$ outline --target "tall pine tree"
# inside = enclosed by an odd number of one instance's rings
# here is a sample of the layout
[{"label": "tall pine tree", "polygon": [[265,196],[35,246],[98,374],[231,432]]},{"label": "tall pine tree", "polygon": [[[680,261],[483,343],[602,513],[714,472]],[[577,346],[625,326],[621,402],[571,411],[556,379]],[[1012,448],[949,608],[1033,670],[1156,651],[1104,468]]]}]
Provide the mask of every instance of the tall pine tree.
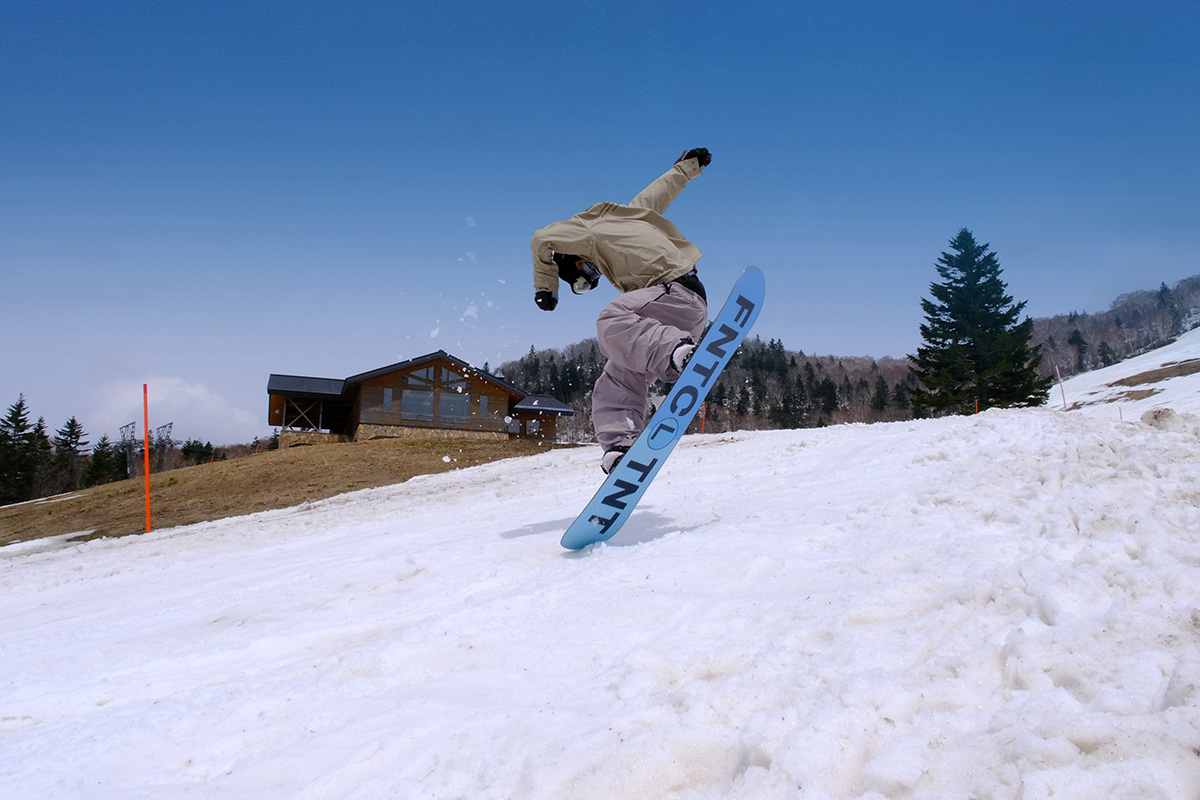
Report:
[{"label": "tall pine tree", "polygon": [[32,494],[33,498],[45,497],[59,492],[59,483],[55,474],[54,461],[54,449],[44,417],[40,417],[34,425],[32,433],[32,438],[35,462],[35,477]]},{"label": "tall pine tree", "polygon": [[38,453],[34,429],[30,422],[24,395],[20,395],[16,403],[10,406],[5,416],[0,421],[0,505],[33,499],[38,467]]},{"label": "tall pine tree", "polygon": [[1041,360],[1040,347],[1029,347],[1033,324],[1030,318],[1017,322],[1026,302],[1015,304],[1000,276],[1001,270],[995,253],[989,251],[989,244],[979,245],[966,227],[950,242],[952,253],[943,252],[936,268],[943,282],[930,284],[931,299],[923,299],[921,304],[927,320],[920,328],[924,343],[911,358],[914,373],[921,385],[911,391],[912,404],[936,413],[968,413],[977,408],[1039,405],[1046,400],[1050,380],[1038,377],[1037,368]]},{"label": "tall pine tree", "polygon": [[83,438],[86,434],[82,426],[75,417],[71,417],[63,427],[57,431],[52,441],[54,448],[53,467],[59,484],[55,491],[73,491],[79,489],[83,484],[84,471],[86,467],[85,449],[89,443]]}]

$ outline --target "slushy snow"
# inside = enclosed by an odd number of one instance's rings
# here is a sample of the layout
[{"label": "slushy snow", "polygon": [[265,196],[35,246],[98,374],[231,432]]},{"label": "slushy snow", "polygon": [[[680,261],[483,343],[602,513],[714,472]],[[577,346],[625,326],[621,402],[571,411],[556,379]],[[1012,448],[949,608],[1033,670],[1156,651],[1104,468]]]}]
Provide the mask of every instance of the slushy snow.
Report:
[{"label": "slushy snow", "polygon": [[471,468],[280,511],[86,544],[44,541],[0,549],[0,796],[15,798],[820,798],[1195,799],[1200,785],[1200,418],[1162,413],[1152,424],[1046,408],[882,425],[686,437],[617,538],[577,554],[561,549],[557,540],[601,480],[596,447],[568,449]]}]

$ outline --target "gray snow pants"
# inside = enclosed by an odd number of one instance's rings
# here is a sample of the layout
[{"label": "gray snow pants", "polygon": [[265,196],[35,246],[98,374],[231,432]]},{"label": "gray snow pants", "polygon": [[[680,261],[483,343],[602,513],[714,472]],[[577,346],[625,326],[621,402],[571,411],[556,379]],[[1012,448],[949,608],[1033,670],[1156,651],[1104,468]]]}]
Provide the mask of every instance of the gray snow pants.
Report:
[{"label": "gray snow pants", "polygon": [[599,349],[609,359],[593,390],[592,411],[596,438],[606,452],[615,446],[632,444],[644,426],[650,385],[656,380],[672,381],[679,376],[671,364],[672,353],[681,340],[690,337],[698,343],[707,323],[707,304],[701,296],[677,283],[653,286],[624,293],[607,305],[601,313],[597,322]]}]

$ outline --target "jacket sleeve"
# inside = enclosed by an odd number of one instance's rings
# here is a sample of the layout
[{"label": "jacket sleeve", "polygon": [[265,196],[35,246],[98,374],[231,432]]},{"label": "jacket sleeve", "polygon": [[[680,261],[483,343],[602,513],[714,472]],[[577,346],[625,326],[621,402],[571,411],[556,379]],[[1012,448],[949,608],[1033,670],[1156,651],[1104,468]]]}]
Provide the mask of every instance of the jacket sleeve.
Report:
[{"label": "jacket sleeve", "polygon": [[531,241],[535,291],[557,291],[559,282],[558,268],[552,257],[552,253],[557,252],[583,255],[587,246],[586,233],[582,226],[572,220],[552,223],[535,233]]},{"label": "jacket sleeve", "polygon": [[690,180],[701,174],[701,169],[698,160],[694,158],[679,162],[636,195],[629,205],[633,207],[645,208],[662,215]]}]

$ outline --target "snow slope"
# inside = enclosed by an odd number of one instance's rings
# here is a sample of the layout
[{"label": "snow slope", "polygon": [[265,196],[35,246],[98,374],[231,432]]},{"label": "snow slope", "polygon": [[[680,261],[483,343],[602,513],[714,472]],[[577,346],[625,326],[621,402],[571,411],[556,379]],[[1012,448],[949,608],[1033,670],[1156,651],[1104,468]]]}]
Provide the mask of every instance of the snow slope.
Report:
[{"label": "snow slope", "polygon": [[1046,408],[889,425],[689,437],[677,450],[630,523],[609,543],[576,554],[560,549],[557,538],[599,481],[596,449],[582,448],[482,466],[285,510],[115,540],[0,549],[0,796],[7,798],[1004,798],[1197,798],[1200,788],[1200,419],[1180,416],[1168,429]]},{"label": "snow slope", "polygon": [[1105,368],[1075,376],[1052,388],[1048,401],[1050,407],[1063,408],[1065,402],[1067,408],[1102,418],[1136,420],[1147,411],[1158,408],[1168,408],[1181,413],[1200,414],[1200,327],[1180,336],[1174,343]]}]

